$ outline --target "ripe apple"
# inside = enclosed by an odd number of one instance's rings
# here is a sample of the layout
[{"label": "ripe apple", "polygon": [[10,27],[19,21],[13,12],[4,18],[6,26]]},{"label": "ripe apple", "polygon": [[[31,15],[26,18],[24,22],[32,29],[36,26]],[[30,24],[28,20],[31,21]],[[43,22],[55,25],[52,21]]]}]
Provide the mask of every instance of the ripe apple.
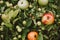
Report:
[{"label": "ripe apple", "polygon": [[49,13],[45,13],[42,18],[42,23],[45,24],[49,25],[50,24],[54,23],[54,15],[52,13],[48,12]]},{"label": "ripe apple", "polygon": [[48,0],[38,0],[39,5],[42,5],[43,6],[48,4]]},{"label": "ripe apple", "polygon": [[20,0],[19,2],[18,0],[18,7],[22,9],[27,9],[29,5],[28,1],[24,0]]},{"label": "ripe apple", "polygon": [[38,34],[37,32],[33,31],[31,32],[29,32],[27,36],[28,40],[37,40]]}]

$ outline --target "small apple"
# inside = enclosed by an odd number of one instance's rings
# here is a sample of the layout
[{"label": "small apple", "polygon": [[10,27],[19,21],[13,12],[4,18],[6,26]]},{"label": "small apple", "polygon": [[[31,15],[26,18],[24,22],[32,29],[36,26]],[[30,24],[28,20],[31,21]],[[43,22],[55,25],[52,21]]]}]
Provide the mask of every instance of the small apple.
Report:
[{"label": "small apple", "polygon": [[27,9],[29,5],[28,1],[24,0],[20,0],[19,2],[18,0],[18,7],[21,9]]},{"label": "small apple", "polygon": [[27,23],[25,20],[21,23],[24,25],[28,24]]},{"label": "small apple", "polygon": [[27,36],[28,40],[37,40],[38,34],[37,32],[33,31],[31,32],[29,32]]},{"label": "small apple", "polygon": [[49,13],[45,13],[42,18],[42,23],[45,24],[49,25],[50,24],[54,23],[54,15],[52,13],[48,12]]},{"label": "small apple", "polygon": [[40,20],[39,22],[38,20],[37,25],[40,26],[41,24]]},{"label": "small apple", "polygon": [[42,5],[43,6],[48,4],[48,0],[38,0],[39,5]]}]

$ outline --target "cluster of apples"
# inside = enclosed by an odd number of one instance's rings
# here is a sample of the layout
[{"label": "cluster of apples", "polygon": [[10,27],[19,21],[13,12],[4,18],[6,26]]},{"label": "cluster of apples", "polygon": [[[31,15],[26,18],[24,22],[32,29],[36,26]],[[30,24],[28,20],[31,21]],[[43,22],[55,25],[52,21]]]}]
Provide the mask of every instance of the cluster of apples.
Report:
[{"label": "cluster of apples", "polygon": [[[44,13],[42,19],[42,23],[48,25],[55,23],[54,22],[54,15],[50,12],[46,13]],[[28,40],[37,40],[38,34],[38,32],[33,31],[27,34],[29,35],[27,36]]]},{"label": "cluster of apples", "polygon": [[[55,23],[54,22],[54,16],[52,12],[47,12],[43,14],[42,19],[42,23],[48,25]],[[18,5],[20,9],[24,10],[28,8],[29,6],[29,2],[26,0],[20,0],[19,2],[18,0]],[[34,31],[30,32],[29,32],[27,37],[28,39],[29,40],[37,40],[38,33]],[[44,6],[48,4],[48,0],[37,0],[37,1],[40,6]]]},{"label": "cluster of apples", "polygon": [[[23,9],[27,9],[29,6],[29,2],[26,0],[19,0],[17,5],[18,5],[19,8],[25,10]],[[48,0],[37,0],[38,4],[42,6],[44,6],[48,4]]]},{"label": "cluster of apples", "polygon": [[[54,23],[54,18],[53,14],[49,13],[45,13],[42,18],[42,23],[45,24],[49,25],[53,23]],[[38,32],[32,31],[33,32],[29,32],[27,36],[28,40],[37,40],[38,34]]]},{"label": "cluster of apples", "polygon": [[[54,21],[54,17],[53,13],[47,12],[49,13],[45,13],[42,18],[43,25],[44,24],[52,24]],[[29,6],[29,2],[26,0],[19,0],[18,3],[18,7],[23,10],[27,9]],[[48,4],[48,0],[37,0],[38,4],[42,6],[47,5]]]}]

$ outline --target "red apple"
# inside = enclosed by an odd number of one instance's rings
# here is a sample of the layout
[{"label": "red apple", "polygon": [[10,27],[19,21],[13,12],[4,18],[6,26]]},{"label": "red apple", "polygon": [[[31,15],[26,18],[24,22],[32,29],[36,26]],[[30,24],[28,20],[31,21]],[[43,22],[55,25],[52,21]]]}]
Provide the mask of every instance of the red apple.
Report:
[{"label": "red apple", "polygon": [[42,18],[42,23],[45,24],[50,25],[48,24],[53,24],[54,22],[54,17],[53,13],[49,12],[47,13],[45,13]]},{"label": "red apple", "polygon": [[29,32],[27,36],[28,40],[37,40],[38,34],[37,32],[33,31],[31,32]]}]

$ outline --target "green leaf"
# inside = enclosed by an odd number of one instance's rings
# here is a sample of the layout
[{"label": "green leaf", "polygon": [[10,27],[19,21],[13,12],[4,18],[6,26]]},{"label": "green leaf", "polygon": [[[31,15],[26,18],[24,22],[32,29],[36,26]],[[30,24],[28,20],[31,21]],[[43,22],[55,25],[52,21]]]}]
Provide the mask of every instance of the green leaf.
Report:
[{"label": "green leaf", "polygon": [[29,30],[27,29],[26,28],[23,32],[22,36],[22,40],[25,40],[27,34]]},{"label": "green leaf", "polygon": [[20,19],[22,18],[20,17],[18,18],[17,18],[13,20],[13,24],[16,24],[14,23]]},{"label": "green leaf", "polygon": [[12,10],[8,13],[10,20],[12,18],[14,11]]},{"label": "green leaf", "polygon": [[36,25],[36,19],[33,19],[34,24]]},{"label": "green leaf", "polygon": [[13,25],[10,23],[5,23],[5,26],[11,29],[12,29]]},{"label": "green leaf", "polygon": [[48,29],[49,32],[53,27],[54,26],[50,26]]},{"label": "green leaf", "polygon": [[38,40],[43,40],[43,36],[41,32],[40,31],[38,38]]},{"label": "green leaf", "polygon": [[27,27],[29,27],[31,25],[32,21],[33,20],[27,20],[26,28]]},{"label": "green leaf", "polygon": [[58,6],[51,3],[49,5],[51,8],[58,9]]},{"label": "green leaf", "polygon": [[48,36],[44,35],[44,38],[49,39]]},{"label": "green leaf", "polygon": [[1,14],[3,15],[1,17],[4,22],[9,23],[10,21],[9,16],[5,14]]},{"label": "green leaf", "polygon": [[19,9],[15,10],[12,14],[12,18],[15,18],[17,15],[19,11]]},{"label": "green leaf", "polygon": [[4,14],[8,14],[9,13],[11,9],[9,8],[5,10]]},{"label": "green leaf", "polygon": [[11,10],[8,14],[10,19],[13,18],[15,18],[17,15],[19,11],[20,10],[14,10],[16,11]]},{"label": "green leaf", "polygon": [[49,2],[54,2],[54,0],[49,0]]}]

